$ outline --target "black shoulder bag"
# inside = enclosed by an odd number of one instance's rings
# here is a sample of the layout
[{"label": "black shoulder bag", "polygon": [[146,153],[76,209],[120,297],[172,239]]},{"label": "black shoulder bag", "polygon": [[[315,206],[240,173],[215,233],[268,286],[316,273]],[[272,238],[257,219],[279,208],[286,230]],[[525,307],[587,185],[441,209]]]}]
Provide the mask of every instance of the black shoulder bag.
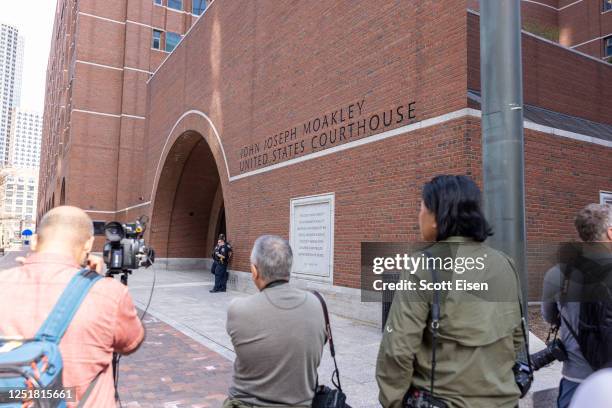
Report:
[{"label": "black shoulder bag", "polygon": [[343,392],[341,386],[339,372],[336,360],[330,321],[326,304],[322,296],[316,291],[312,291],[322,305],[325,322],[325,328],[331,355],[335,366],[331,381],[335,388],[335,389],[322,385],[318,385],[318,377],[315,391],[315,395],[312,404],[312,408],[351,408],[346,402],[346,396]]}]

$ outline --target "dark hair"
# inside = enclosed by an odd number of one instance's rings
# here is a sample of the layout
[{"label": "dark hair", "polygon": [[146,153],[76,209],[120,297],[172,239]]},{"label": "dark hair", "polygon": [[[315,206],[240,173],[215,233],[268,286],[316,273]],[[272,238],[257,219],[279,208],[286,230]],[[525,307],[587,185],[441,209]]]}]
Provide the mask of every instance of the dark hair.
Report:
[{"label": "dark hair", "polygon": [[467,176],[461,175],[439,175],[423,186],[422,198],[426,208],[435,214],[437,226],[437,242],[452,236],[470,237],[479,242],[485,241],[488,236],[493,235],[492,231],[481,209],[481,194],[480,190],[473,180]]}]

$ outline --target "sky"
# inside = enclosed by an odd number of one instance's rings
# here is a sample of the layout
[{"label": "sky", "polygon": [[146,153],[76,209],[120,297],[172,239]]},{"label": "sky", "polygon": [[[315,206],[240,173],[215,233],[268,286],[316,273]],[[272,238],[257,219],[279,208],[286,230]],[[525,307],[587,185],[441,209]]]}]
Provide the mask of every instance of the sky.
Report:
[{"label": "sky", "polygon": [[21,99],[21,107],[43,113],[47,62],[49,53],[56,4],[56,0],[38,0],[30,1],[0,0],[0,22],[17,27],[20,33],[25,39],[24,64]]}]

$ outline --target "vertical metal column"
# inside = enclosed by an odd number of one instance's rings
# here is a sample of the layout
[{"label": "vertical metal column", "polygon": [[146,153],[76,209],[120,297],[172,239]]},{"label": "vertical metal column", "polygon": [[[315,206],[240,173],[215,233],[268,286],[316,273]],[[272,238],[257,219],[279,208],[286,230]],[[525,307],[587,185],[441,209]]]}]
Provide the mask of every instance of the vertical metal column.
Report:
[{"label": "vertical metal column", "polygon": [[480,0],[480,56],[482,103],[482,140],[484,199],[484,207],[487,218],[491,222],[495,234],[489,241],[490,245],[505,252],[514,259],[520,275],[524,302],[527,302],[526,238],[525,223],[524,182],[524,152],[522,74],[520,0]]}]

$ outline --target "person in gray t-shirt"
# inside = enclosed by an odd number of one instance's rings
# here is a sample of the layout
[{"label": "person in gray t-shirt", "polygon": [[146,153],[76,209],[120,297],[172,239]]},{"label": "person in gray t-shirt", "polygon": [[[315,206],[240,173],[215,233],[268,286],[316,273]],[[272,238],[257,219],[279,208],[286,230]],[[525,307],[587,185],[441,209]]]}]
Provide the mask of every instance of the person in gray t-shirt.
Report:
[{"label": "person in gray t-shirt", "polygon": [[[594,372],[592,368],[581,353],[579,344],[567,326],[566,322],[570,324],[574,332],[578,332],[580,313],[580,304],[577,300],[581,299],[583,288],[580,277],[580,271],[565,270],[569,267],[563,263],[550,269],[544,277],[542,310],[543,318],[550,324],[560,328],[559,335],[568,353],[568,359],[563,362],[562,379],[560,383],[557,404],[558,408],[568,408],[575,391],[582,381]],[[612,206],[595,204],[590,204],[580,211],[575,220],[575,227],[582,241],[590,243],[609,243],[612,239]],[[590,253],[586,254],[590,260],[605,263],[612,257],[608,245],[590,244],[584,247]],[[572,276],[572,279],[567,279],[567,284],[565,288],[565,276]],[[602,248],[594,251],[593,248]]]},{"label": "person in gray t-shirt", "polygon": [[292,251],[287,241],[277,236],[265,235],[256,239],[251,255],[251,268],[252,278],[259,292],[247,297],[234,299],[228,308],[227,329],[236,353],[233,376],[229,391],[229,396],[223,407],[274,406],[299,406],[310,407],[314,396],[317,378],[317,372],[326,339],[325,322],[321,303],[312,293],[292,287],[289,282],[292,259]]}]

